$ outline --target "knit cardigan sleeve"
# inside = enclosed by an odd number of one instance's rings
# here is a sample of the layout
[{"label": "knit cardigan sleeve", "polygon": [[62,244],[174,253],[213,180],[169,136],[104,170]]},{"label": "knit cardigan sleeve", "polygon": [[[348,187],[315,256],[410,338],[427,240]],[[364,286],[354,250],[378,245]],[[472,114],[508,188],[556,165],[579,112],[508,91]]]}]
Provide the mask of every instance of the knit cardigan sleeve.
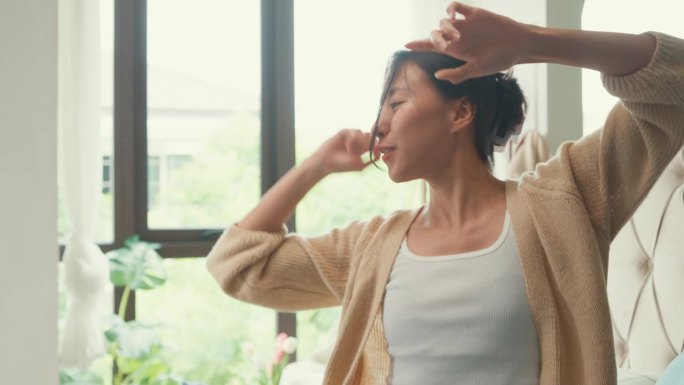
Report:
[{"label": "knit cardigan sleeve", "polygon": [[288,234],[285,225],[280,232],[274,233],[241,229],[234,224],[226,229],[213,247],[207,257],[207,268],[225,292],[236,299],[247,302],[283,311],[294,311],[341,305],[350,272],[365,246],[383,221],[381,217],[377,217],[368,222],[354,222],[343,229],[335,229],[325,235],[309,238],[304,238],[295,234]]},{"label": "knit cardigan sleeve", "polygon": [[660,33],[648,32],[657,39],[657,47],[648,65],[631,74],[622,76],[601,75],[604,87],[619,100],[608,116],[602,129],[575,142],[564,143],[554,158],[538,167],[534,176],[527,180],[541,189],[561,190],[582,200],[598,236],[610,242],[631,216],[667,165],[684,144],[684,40]]}]

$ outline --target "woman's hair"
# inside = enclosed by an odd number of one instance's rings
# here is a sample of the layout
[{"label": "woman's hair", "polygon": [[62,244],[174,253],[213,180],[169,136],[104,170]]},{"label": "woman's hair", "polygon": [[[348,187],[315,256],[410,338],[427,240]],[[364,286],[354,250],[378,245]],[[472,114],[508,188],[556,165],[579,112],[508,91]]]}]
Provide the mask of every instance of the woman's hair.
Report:
[{"label": "woman's hair", "polygon": [[[508,73],[500,73],[478,78],[472,78],[457,84],[435,78],[434,73],[439,70],[462,66],[465,62],[444,54],[432,52],[402,50],[394,53],[389,62],[386,73],[384,88],[380,102],[380,111],[384,104],[392,83],[406,63],[414,63],[423,71],[442,97],[446,100],[451,100],[465,97],[475,106],[475,146],[480,159],[491,168],[494,163],[493,154],[494,146],[504,146],[512,134],[518,131],[524,120],[526,109],[526,100],[516,80]],[[373,128],[370,146],[371,161],[375,162],[374,149],[378,132],[379,111]]]}]

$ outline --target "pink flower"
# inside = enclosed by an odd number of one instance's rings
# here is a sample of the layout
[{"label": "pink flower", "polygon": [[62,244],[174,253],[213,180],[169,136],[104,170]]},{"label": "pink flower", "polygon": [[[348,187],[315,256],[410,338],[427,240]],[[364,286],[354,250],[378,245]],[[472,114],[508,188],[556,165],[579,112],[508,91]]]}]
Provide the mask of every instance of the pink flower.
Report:
[{"label": "pink flower", "polygon": [[285,332],[278,334],[276,338],[276,349],[281,349],[284,342],[288,337],[288,336]]},{"label": "pink flower", "polygon": [[274,354],[273,359],[273,364],[279,364],[283,359],[286,353],[282,349],[278,349]]},{"label": "pink flower", "polygon": [[251,343],[246,342],[241,345],[241,351],[245,358],[251,358],[253,362],[258,369],[262,379],[260,383],[276,384],[279,380],[285,367],[289,362],[289,357],[297,350],[297,339],[293,337],[288,337],[287,333],[281,333],[276,336],[274,346],[275,349],[271,360],[262,360],[260,355],[254,354],[254,347]]},{"label": "pink flower", "polygon": [[283,345],[288,338],[288,337],[286,333],[280,333],[276,338],[276,342],[275,344],[276,350],[273,357],[273,360],[272,360],[274,364],[279,364],[283,359],[285,355],[285,352],[283,348]]}]

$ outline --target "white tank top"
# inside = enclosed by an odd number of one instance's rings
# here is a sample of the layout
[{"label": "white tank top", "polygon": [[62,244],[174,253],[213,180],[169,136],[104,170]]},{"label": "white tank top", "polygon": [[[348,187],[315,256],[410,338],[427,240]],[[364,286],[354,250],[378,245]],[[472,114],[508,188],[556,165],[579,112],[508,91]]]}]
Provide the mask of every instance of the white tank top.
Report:
[{"label": "white tank top", "polygon": [[495,244],[483,250],[452,255],[422,257],[412,253],[404,240],[394,264],[386,287],[383,315],[384,328],[392,361],[391,385],[539,385],[540,358],[538,337],[532,320],[514,233],[507,212],[502,232]]}]

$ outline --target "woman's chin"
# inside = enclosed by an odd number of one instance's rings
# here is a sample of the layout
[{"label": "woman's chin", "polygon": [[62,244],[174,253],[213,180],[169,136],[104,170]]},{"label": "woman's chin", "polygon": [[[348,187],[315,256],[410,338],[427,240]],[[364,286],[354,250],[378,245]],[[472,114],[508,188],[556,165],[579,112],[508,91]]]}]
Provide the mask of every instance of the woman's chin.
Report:
[{"label": "woman's chin", "polygon": [[387,167],[387,174],[391,181],[395,182],[395,183],[399,182],[397,180],[397,174],[395,170],[391,167],[388,164]]},{"label": "woman's chin", "polygon": [[389,177],[393,182],[398,183],[406,182],[412,180],[417,178],[409,178],[408,176],[398,172],[396,170],[394,171],[391,169],[389,169],[388,174]]}]

